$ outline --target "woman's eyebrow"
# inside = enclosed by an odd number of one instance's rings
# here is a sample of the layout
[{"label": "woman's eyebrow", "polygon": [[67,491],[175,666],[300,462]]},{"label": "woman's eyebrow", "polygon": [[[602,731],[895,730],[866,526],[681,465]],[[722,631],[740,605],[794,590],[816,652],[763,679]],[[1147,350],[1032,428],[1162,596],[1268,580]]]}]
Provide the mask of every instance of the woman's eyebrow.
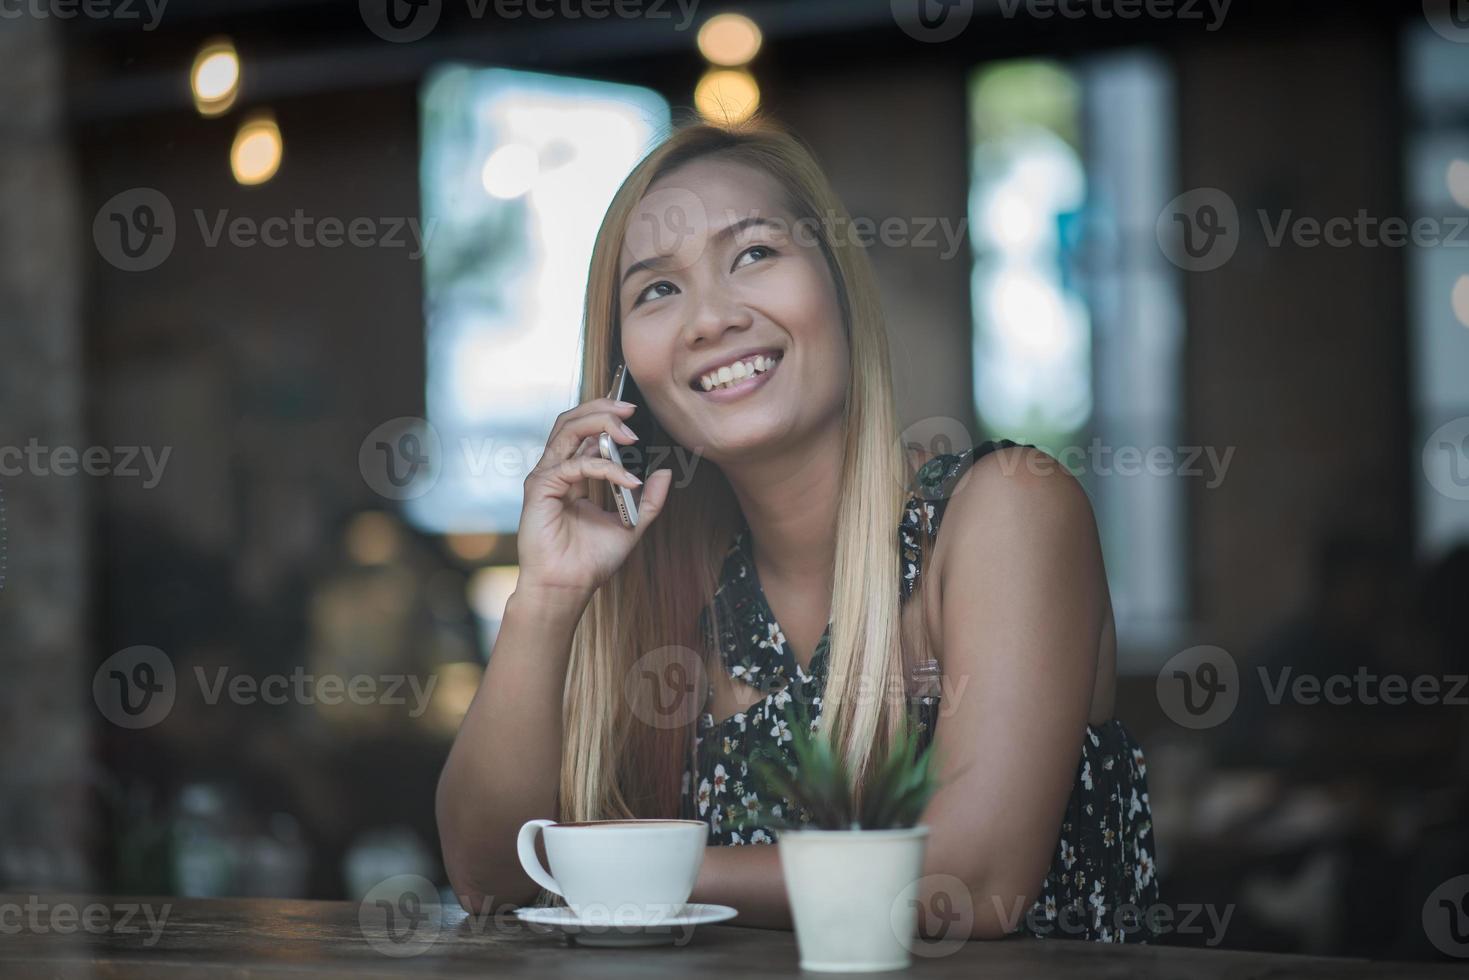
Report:
[{"label": "woman's eyebrow", "polygon": [[[761,226],[776,229],[780,227],[779,223],[768,218],[755,215],[728,224],[711,235],[709,240],[714,243],[720,243],[737,235],[748,228]],[[637,272],[647,269],[657,269],[666,265],[673,253],[667,253],[640,260],[630,265],[621,278],[621,286],[625,286],[628,280]]]}]

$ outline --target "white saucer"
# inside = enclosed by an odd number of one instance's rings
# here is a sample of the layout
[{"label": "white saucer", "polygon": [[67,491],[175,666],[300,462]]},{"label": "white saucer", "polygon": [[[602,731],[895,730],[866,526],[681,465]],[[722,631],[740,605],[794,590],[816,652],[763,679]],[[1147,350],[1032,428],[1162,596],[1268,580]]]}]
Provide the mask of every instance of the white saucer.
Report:
[{"label": "white saucer", "polygon": [[660,917],[657,922],[643,923],[629,922],[625,916],[599,915],[582,920],[568,907],[517,908],[513,914],[524,921],[570,937],[578,944],[589,946],[638,946],[676,944],[691,938],[693,927],[729,920],[737,915],[737,910],[731,907],[711,904],[688,903],[679,914]]}]

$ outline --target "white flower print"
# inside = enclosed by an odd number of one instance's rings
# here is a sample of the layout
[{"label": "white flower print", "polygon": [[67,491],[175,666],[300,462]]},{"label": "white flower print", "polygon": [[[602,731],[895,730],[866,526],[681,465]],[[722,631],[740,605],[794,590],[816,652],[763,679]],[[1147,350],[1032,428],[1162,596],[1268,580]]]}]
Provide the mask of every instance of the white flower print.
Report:
[{"label": "white flower print", "polygon": [[[775,748],[774,757],[786,756],[799,728],[819,734],[823,687],[829,672],[831,621],[808,670],[789,657],[789,644],[759,590],[747,539],[729,551],[726,574],[715,597],[719,603],[720,628],[707,618],[708,638],[721,651],[732,674],[768,696],[719,722],[703,708],[692,739],[695,762],[683,785],[683,811],[707,824],[711,844],[770,845],[780,837],[770,824],[810,825],[810,813],[766,787],[751,764],[757,753]],[[1160,900],[1142,752],[1118,722],[1085,727],[1069,801],[1060,826],[1050,868],[1033,905],[1033,916],[1043,922],[1074,921],[1086,939],[1116,942],[1156,939],[1146,923],[1113,921],[1117,910],[1129,904],[1144,907]],[[926,501],[915,493],[906,501],[899,530],[900,599],[910,599],[925,570],[925,517],[931,532],[937,532],[948,499]],[[956,454],[931,467],[932,482],[959,474],[964,454]]]},{"label": "white flower print", "polygon": [[1106,907],[1103,881],[1099,879],[1094,879],[1092,892],[1088,897],[1088,902],[1093,911],[1093,928],[1097,929],[1102,927]]},{"label": "white flower print", "polygon": [[1139,847],[1136,866],[1136,882],[1139,889],[1145,888],[1152,882],[1154,871],[1152,859],[1146,849]]},{"label": "white flower print", "polygon": [[747,817],[753,819],[757,817],[760,809],[760,805],[758,795],[754,793],[748,793],[740,799],[745,808]]},{"label": "white flower print", "polygon": [[698,811],[701,816],[705,815],[708,809],[710,802],[710,785],[709,780],[705,779],[700,782],[697,799],[698,807]]}]

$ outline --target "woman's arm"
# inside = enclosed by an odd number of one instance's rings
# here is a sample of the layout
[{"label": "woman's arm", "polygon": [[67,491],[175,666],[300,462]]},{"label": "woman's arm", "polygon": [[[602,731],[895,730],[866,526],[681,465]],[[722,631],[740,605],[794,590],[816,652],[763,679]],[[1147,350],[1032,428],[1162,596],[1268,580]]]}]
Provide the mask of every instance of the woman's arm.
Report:
[{"label": "woman's arm", "polygon": [[491,908],[530,903],[539,890],[521,868],[514,842],[524,821],[556,816],[562,744],[562,701],[572,636],[586,601],[581,596],[518,590],[511,595],[484,677],[460,728],[439,781],[436,797],[437,820],[448,878],[467,911],[480,912],[487,902]]},{"label": "woman's arm", "polygon": [[1052,860],[1065,807],[1073,787],[1096,676],[1098,651],[1109,602],[1101,550],[1090,501],[1080,484],[1054,458],[1036,450],[1018,447],[997,450],[973,465],[948,502],[934,563],[941,611],[945,696],[934,738],[943,782],[922,817],[931,830],[920,900],[930,909],[944,908],[935,893],[955,888],[951,875],[966,885],[970,895],[946,896],[951,909],[972,901],[974,938],[998,938],[1015,929],[1034,901]]},{"label": "woman's arm", "polygon": [[729,924],[772,929],[792,929],[792,921],[779,859],[778,845],[756,844],[739,846],[713,845],[706,847],[704,860],[690,902],[728,905],[737,909],[740,915]]},{"label": "woman's arm", "polygon": [[519,829],[530,818],[557,818],[563,730],[563,696],[575,630],[594,593],[618,568],[661,511],[671,484],[671,469],[659,469],[649,476],[641,500],[639,526],[630,534],[619,519],[589,501],[590,480],[598,479],[629,487],[642,483],[617,463],[597,456],[596,441],[604,432],[623,445],[638,438],[621,421],[635,409],[630,403],[594,398],[558,416],[542,456],[527,478],[517,542],[520,570],[517,588],[510,598],[485,675],[457,735],[438,785],[435,810],[449,882],[467,911],[531,902],[539,890],[520,866],[515,844]]},{"label": "woman's arm", "polygon": [[[1099,541],[1090,502],[1080,484],[1051,457],[1033,450],[1014,448],[996,451],[973,465],[948,503],[929,585],[940,590],[945,695],[934,739],[943,782],[920,820],[930,827],[918,900],[937,916],[920,917],[920,930],[931,938],[956,938],[922,925],[945,922],[943,911],[972,909],[971,939],[997,939],[1016,929],[1031,906],[1050,865],[1064,808],[1073,786],[1096,675],[1096,658],[1109,601]],[[691,901],[732,905],[741,912],[734,924],[790,929],[791,918],[776,845],[709,846]]]}]

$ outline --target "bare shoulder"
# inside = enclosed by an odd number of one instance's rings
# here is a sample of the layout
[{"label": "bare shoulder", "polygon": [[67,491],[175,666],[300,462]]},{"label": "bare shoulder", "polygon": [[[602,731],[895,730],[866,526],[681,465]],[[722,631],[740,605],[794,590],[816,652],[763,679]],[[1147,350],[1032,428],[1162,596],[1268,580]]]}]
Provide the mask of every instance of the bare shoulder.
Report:
[{"label": "bare shoulder", "polygon": [[966,467],[949,492],[943,522],[944,533],[939,535],[935,554],[981,544],[985,540],[1016,545],[1053,543],[1061,547],[1068,538],[1076,538],[1078,546],[1093,543],[1097,534],[1090,499],[1081,483],[1058,460],[1042,450],[1028,446],[1009,446],[993,449]]},{"label": "bare shoulder", "polygon": [[1112,715],[1112,617],[1100,542],[1090,499],[1081,483],[1053,456],[1029,446],[1008,446],[994,449],[969,464],[950,489],[932,557],[932,577],[923,610],[929,636],[946,673],[1033,671],[1039,668],[1067,690],[1086,690],[1088,720],[1103,721]]}]

